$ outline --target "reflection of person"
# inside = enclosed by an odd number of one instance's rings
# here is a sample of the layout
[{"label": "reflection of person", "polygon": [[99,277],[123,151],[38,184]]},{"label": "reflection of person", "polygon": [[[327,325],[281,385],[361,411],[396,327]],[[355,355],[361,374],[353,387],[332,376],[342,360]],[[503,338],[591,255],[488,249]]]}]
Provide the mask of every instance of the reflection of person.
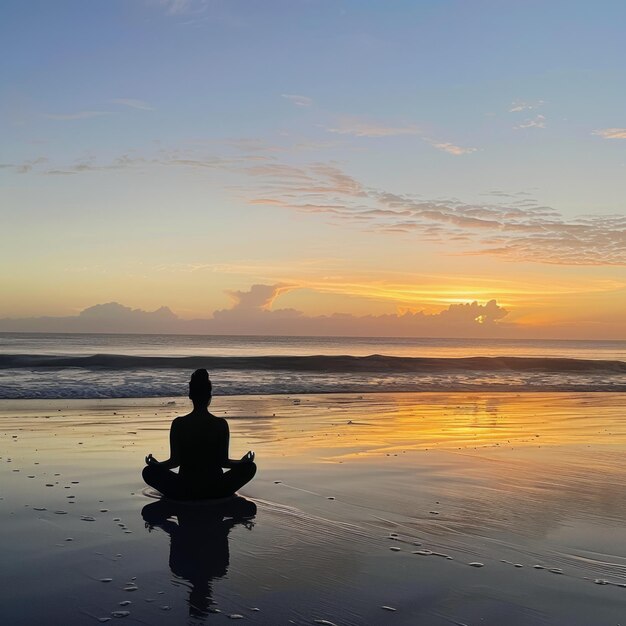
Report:
[{"label": "reflection of person", "polygon": [[[240,496],[220,502],[211,503],[204,505],[193,505],[166,500],[160,500],[145,506],[142,511],[142,516],[149,531],[158,526],[170,536],[170,550],[169,567],[174,575],[191,583],[189,598],[189,612],[191,617],[205,617],[210,611],[212,600],[212,580],[225,576],[229,565],[229,547],[228,536],[231,529],[238,524],[243,524],[250,530],[253,525],[252,519],[256,513],[256,504]],[[171,517],[176,517],[177,522],[173,521]]]},{"label": "reflection of person", "polygon": [[[167,498],[178,500],[190,500],[229,497],[254,477],[256,470],[253,452],[249,452],[240,460],[233,460],[228,457],[230,432],[226,420],[211,414],[208,409],[212,396],[212,388],[208,373],[205,369],[198,369],[192,374],[189,386],[189,396],[193,403],[193,411],[187,415],[177,417],[172,423],[170,433],[170,458],[160,463],[150,454],[145,459],[147,464],[142,473],[145,482],[159,491]],[[180,466],[178,475],[170,469]],[[223,473],[223,468],[230,468],[228,472]]]}]

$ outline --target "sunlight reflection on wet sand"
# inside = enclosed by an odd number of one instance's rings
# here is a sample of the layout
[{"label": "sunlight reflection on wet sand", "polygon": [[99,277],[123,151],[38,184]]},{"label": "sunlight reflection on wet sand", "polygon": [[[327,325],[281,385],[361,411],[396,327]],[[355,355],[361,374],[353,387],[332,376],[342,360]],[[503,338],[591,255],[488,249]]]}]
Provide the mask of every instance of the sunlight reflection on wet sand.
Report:
[{"label": "sunlight reflection on wet sand", "polygon": [[[157,624],[190,618],[190,584],[205,615],[216,610],[260,623],[312,623],[316,618],[344,624],[382,624],[381,607],[393,608],[393,622],[436,624],[456,622],[576,624],[614,623],[623,607],[626,579],[626,529],[626,476],[622,462],[626,445],[625,399],[622,394],[492,394],[400,394],[239,397],[215,398],[212,410],[230,420],[233,453],[255,449],[260,469],[254,481],[241,491],[258,507],[254,519],[223,528],[228,517],[210,517],[220,537],[221,562],[201,568],[185,535],[188,519],[178,531],[167,520],[181,523],[176,511],[148,534],[140,511],[151,501],[143,495],[139,472],[146,452],[165,459],[170,419],[186,411],[186,403],[179,399],[80,401],[7,401],[0,403],[2,496],[0,510],[5,521],[1,545],[19,590],[8,606],[7,615],[37,620],[51,614],[62,620],[76,620],[77,613],[106,618],[118,610],[133,586],[129,616]],[[175,570],[168,554],[173,536],[177,537]]]}]

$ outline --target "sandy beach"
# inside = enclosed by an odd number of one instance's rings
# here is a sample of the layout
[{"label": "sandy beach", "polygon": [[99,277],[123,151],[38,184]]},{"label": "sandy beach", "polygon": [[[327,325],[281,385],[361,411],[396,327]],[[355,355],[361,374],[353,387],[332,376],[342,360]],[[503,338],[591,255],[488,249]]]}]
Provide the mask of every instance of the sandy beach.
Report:
[{"label": "sandy beach", "polygon": [[202,507],[164,506],[140,480],[145,454],[166,458],[170,419],[188,410],[184,399],[0,401],[2,553],[3,624],[87,624],[119,619],[142,624],[225,623],[230,618],[261,624],[468,624],[520,624],[614,625],[626,623],[626,474],[623,463],[626,447],[625,394],[574,394],[435,393],[214,397],[212,411],[230,420],[232,457],[251,449],[257,453],[258,476],[240,492],[248,501]]}]

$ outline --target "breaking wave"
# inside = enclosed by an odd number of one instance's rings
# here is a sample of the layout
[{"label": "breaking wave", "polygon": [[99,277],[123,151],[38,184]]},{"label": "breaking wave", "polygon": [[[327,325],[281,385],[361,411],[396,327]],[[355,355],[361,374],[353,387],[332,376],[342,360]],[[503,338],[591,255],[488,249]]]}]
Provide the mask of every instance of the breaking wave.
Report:
[{"label": "breaking wave", "polygon": [[202,367],[210,370],[216,395],[398,392],[423,391],[581,391],[626,392],[626,362],[615,360],[499,356],[495,357],[429,358],[374,355],[368,356],[196,356],[178,357],[99,354],[91,356],[0,354],[0,398],[115,398],[183,396],[187,394],[187,383],[189,371]]},{"label": "breaking wave", "polygon": [[0,354],[0,368],[72,368],[121,370],[126,369],[187,369],[206,368],[210,370],[239,370],[314,372],[343,372],[402,373],[431,374],[435,372],[497,372],[501,371],[522,372],[603,373],[626,374],[626,361],[564,358],[516,357],[475,357],[441,358],[404,357],[377,355],[365,356],[329,356],[325,355],[303,356],[259,356],[237,357],[197,356],[180,357],[98,354],[89,356]]}]

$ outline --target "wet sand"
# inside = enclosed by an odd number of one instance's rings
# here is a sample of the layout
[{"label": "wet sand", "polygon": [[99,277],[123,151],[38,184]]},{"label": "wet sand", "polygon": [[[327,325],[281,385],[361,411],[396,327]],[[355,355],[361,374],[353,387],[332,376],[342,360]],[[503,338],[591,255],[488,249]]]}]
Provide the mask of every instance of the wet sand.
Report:
[{"label": "wet sand", "polygon": [[140,481],[144,455],[150,452],[160,459],[167,458],[167,434],[171,418],[187,411],[183,399],[75,401],[0,401],[0,481],[2,619],[7,624],[90,624],[119,619],[142,624],[223,623],[232,618],[260,624],[407,624],[607,625],[626,624],[626,396],[622,394],[464,394],[460,393],[236,397],[214,398],[213,411],[231,421],[231,457],[255,449],[260,472],[241,492],[247,501],[191,508],[160,503]]}]

